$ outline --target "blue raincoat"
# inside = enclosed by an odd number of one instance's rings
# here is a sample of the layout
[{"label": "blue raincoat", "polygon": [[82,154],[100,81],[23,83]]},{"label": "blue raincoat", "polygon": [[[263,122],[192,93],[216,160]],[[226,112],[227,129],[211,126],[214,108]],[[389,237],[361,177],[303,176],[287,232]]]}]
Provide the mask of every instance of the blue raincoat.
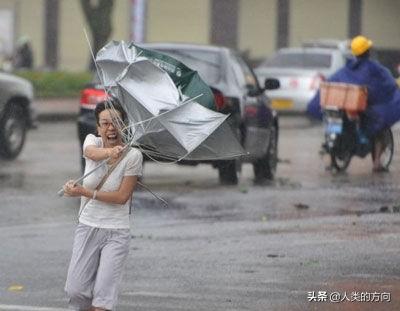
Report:
[{"label": "blue raincoat", "polygon": [[[394,79],[388,69],[376,62],[367,58],[356,58],[354,59],[349,59],[344,67],[332,75],[328,80],[330,82],[340,82],[366,86],[368,90],[368,107],[364,114],[363,127],[368,136],[372,136],[379,131],[383,129],[391,126],[400,119],[400,91]],[[312,100],[308,103],[307,111],[310,115],[316,118],[322,119],[322,114],[319,101],[320,97],[319,90]]]}]

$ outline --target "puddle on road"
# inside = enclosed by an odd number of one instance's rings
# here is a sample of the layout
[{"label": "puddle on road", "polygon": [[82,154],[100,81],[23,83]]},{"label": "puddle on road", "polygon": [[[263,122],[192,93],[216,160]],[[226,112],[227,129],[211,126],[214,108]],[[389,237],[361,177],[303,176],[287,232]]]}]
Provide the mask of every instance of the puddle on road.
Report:
[{"label": "puddle on road", "polygon": [[0,188],[4,189],[5,188],[23,188],[23,187],[25,183],[25,174],[16,172],[11,174],[5,173],[0,173]]},{"label": "puddle on road", "polygon": [[246,186],[250,187],[250,185],[256,187],[266,187],[266,189],[280,188],[287,189],[298,189],[302,188],[302,184],[299,182],[294,181],[289,178],[279,177],[278,177],[271,181],[270,180],[260,183],[255,183],[251,180],[250,180],[246,183],[250,183]]},{"label": "puddle on road", "polygon": [[[261,185],[255,185],[252,178],[247,176],[241,176],[239,186],[219,186],[217,179],[205,184],[200,181],[184,183],[183,181],[171,183],[152,180],[148,184],[155,193],[167,200],[168,206],[153,198],[140,199],[137,206],[146,209],[171,209],[187,210],[181,217],[210,221],[227,221],[241,219],[250,219],[266,221],[273,220],[283,220],[331,216],[343,216],[354,215],[359,216],[378,213],[399,213],[400,206],[393,206],[397,203],[395,199],[399,187],[393,183],[392,177],[382,176],[367,178],[366,174],[357,175],[344,173],[335,175],[328,174],[318,175],[318,183],[307,179],[303,180],[296,176],[294,178],[282,176]],[[276,190],[282,191],[283,197],[269,203],[264,207],[258,206],[257,211],[251,214],[246,213],[246,204],[250,204],[248,199],[255,200],[263,194],[264,190],[269,193]],[[235,208],[219,203],[210,202],[210,199],[202,201],[203,194],[208,198],[215,196],[222,197],[227,195],[228,201],[233,197],[237,197],[237,204]],[[324,201],[328,197],[327,205],[322,209],[318,201],[321,197]],[[306,195],[316,196],[317,202]],[[193,193],[193,201],[188,200]],[[289,194],[293,191],[294,195]]]},{"label": "puddle on road", "polygon": [[291,179],[287,178],[276,178],[273,183],[274,186],[279,187],[293,189],[298,189],[302,188],[302,184],[299,182],[292,181]]},{"label": "puddle on road", "polygon": [[378,208],[364,210],[344,209],[339,209],[338,214],[338,215],[342,216],[343,215],[354,215],[359,216],[371,214],[384,213],[399,213],[400,211],[400,206],[394,205],[396,206],[382,206]]},{"label": "puddle on road", "polygon": [[400,211],[400,205],[380,205],[378,204],[374,207],[368,207],[360,205],[358,206],[351,203],[349,199],[349,204],[346,206],[340,203],[341,207],[336,206],[332,206],[332,208],[318,209],[316,205],[305,204],[300,202],[294,203],[289,207],[284,209],[281,208],[273,210],[264,211],[260,217],[260,220],[264,222],[269,221],[277,221],[310,218],[322,217],[337,216],[356,216],[361,217],[365,215],[378,214],[392,214],[399,215]]},{"label": "puddle on road", "polygon": [[182,209],[186,208],[186,205],[174,201],[174,197],[167,196],[163,195],[158,195],[161,199],[165,200],[166,204],[162,201],[154,197],[136,197],[133,202],[135,209]]}]

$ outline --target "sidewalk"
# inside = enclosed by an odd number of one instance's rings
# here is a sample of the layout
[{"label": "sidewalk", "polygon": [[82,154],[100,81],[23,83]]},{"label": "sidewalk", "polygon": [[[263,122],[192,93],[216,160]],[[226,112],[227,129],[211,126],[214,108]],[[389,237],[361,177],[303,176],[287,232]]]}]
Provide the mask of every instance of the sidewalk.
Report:
[{"label": "sidewalk", "polygon": [[34,99],[34,106],[37,112],[39,121],[45,121],[47,122],[65,120],[76,120],[79,112],[79,98],[78,97],[74,98],[63,98],[41,99]]}]

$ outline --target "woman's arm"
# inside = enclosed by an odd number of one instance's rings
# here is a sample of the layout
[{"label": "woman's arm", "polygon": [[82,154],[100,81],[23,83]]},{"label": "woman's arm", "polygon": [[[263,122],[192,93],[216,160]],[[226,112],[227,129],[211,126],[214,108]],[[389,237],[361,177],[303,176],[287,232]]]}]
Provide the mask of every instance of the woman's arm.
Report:
[{"label": "woman's arm", "polygon": [[[129,199],[132,195],[134,189],[137,183],[137,176],[124,176],[121,183],[120,188],[116,191],[109,192],[103,191],[97,191],[96,194],[95,199],[106,203],[119,204],[125,204]],[[88,189],[80,185],[74,185],[72,181],[68,181],[64,187],[64,191],[66,195],[75,197],[78,196],[84,196],[88,198],[93,198],[95,190]]]},{"label": "woman's arm", "polygon": [[116,146],[112,148],[105,148],[99,147],[95,145],[88,145],[84,150],[84,156],[94,161],[98,161],[103,160],[110,158],[110,157],[114,159],[118,158],[121,154],[123,150],[123,146]]}]

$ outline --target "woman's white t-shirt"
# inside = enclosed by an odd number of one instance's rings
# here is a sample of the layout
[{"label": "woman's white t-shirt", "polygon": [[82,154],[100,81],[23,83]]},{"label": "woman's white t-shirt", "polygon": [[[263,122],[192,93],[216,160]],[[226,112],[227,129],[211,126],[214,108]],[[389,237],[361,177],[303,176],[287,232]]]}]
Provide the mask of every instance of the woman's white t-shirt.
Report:
[{"label": "woman's white t-shirt", "polygon": [[[94,227],[112,229],[126,229],[130,227],[129,221],[130,199],[124,205],[108,203],[82,197],[81,200],[79,222]],[[141,153],[137,148],[132,148],[119,163],[108,177],[99,191],[104,191],[109,192],[118,190],[122,182],[124,176],[142,176],[142,164],[143,158]],[[109,165],[105,164],[83,180],[83,186],[89,189],[95,189],[102,179],[108,172]],[[94,145],[98,147],[103,147],[102,139],[90,133],[86,138],[83,145],[83,152],[87,146]],[[95,168],[100,162],[85,157],[86,162],[85,169],[85,174]]]}]

